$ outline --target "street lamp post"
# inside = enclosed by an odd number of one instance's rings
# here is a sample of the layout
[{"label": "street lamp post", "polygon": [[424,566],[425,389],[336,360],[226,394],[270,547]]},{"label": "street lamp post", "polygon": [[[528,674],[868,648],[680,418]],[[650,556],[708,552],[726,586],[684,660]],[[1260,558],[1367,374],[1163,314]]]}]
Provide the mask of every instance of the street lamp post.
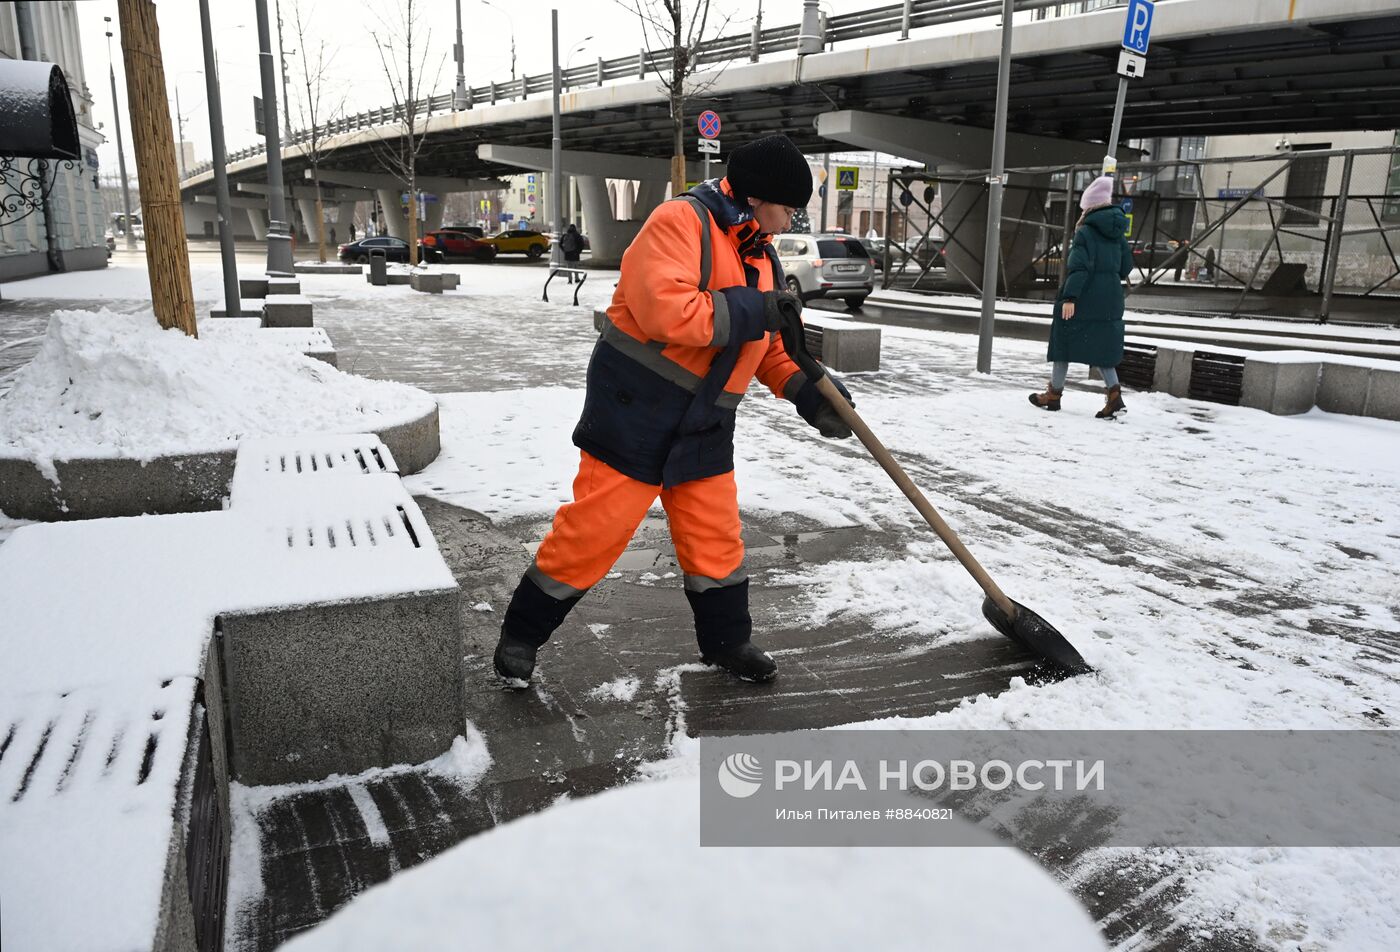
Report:
[{"label": "street lamp post", "polygon": [[557,268],[560,264],[562,253],[560,242],[563,232],[561,167],[562,163],[561,120],[560,114],[561,76],[558,45],[558,22],[557,9],[551,9],[552,48],[552,90],[553,94],[552,115],[552,150],[551,199],[555,238],[550,248],[551,268]]},{"label": "street lamp post", "polygon": [[461,0],[455,0],[456,16],[456,42],[454,48],[454,54],[457,68],[456,85],[454,93],[453,106],[454,110],[461,110],[471,108],[465,84],[464,65],[464,50],[462,24]]},{"label": "street lamp post", "polygon": [[511,40],[511,79],[513,83],[516,78],[516,41],[513,23],[513,19],[507,11],[488,0],[481,0],[482,4],[504,15],[508,21]]},{"label": "street lamp post", "polygon": [[266,165],[269,190],[268,194],[270,218],[267,233],[268,245],[267,268],[269,273],[293,275],[291,244],[291,236],[288,229],[280,150],[281,146],[277,117],[277,97],[271,45],[267,0],[255,0],[259,38],[261,83],[263,96]]},{"label": "street lamp post", "polygon": [[185,159],[185,139],[183,129],[184,118],[180,104],[178,84],[178,80],[175,84],[176,115],[179,138],[178,149],[178,157],[180,172],[180,177],[183,181],[187,174]]},{"label": "street lamp post", "polygon": [[988,178],[989,189],[986,228],[977,371],[984,374],[990,373],[994,333],[995,311],[998,283],[997,275],[1000,255],[1000,237],[1005,173],[1004,168],[1014,7],[1013,0],[1003,0],[1001,47],[998,70],[991,173]]},{"label": "street lamp post", "polygon": [[[132,252],[136,249],[127,171],[125,160],[120,114],[121,110],[116,89],[114,67],[111,55],[111,39],[113,35],[110,28],[105,32],[108,42],[109,68],[114,120],[116,127],[119,166],[122,183],[125,243],[127,249]],[[104,17],[104,21],[110,26],[112,17]]]},{"label": "street lamp post", "polygon": [[209,0],[199,0],[208,110],[211,136],[211,157],[215,179],[219,237],[227,317],[235,317],[241,315],[241,302],[236,266],[233,230],[226,166],[226,153],[222,120],[221,97],[214,54],[209,7]]}]

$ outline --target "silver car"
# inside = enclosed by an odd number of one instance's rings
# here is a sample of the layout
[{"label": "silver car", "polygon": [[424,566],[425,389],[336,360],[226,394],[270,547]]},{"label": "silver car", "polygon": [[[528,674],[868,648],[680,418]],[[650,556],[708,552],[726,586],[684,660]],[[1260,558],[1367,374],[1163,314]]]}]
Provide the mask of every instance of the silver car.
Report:
[{"label": "silver car", "polygon": [[784,234],[774,237],[775,248],[786,275],[788,289],[805,300],[820,298],[842,298],[851,310],[859,309],[873,289],[873,263],[869,252],[860,241],[848,235],[826,234],[811,235]]}]

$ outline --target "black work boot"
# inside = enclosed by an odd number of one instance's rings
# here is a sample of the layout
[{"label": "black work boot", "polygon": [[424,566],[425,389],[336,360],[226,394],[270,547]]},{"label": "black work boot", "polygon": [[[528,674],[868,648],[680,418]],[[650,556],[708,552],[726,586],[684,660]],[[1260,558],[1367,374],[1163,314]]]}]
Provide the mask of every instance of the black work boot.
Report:
[{"label": "black work boot", "polygon": [[527,687],[534,670],[538,648],[546,642],[581,598],[582,594],[562,599],[551,598],[528,574],[520,580],[506,611],[499,642],[493,658],[495,672],[511,686],[521,688]]},{"label": "black work boot", "polygon": [[515,639],[503,632],[494,653],[493,663],[496,674],[513,687],[523,688],[528,686],[535,666],[538,646]]},{"label": "black work boot", "polygon": [[727,671],[740,680],[759,683],[769,681],[776,677],[777,671],[776,663],[769,654],[758,647],[751,641],[745,641],[738,644],[702,652],[702,662],[708,665],[717,666]]},{"label": "black work boot", "polygon": [[748,579],[736,585],[712,588],[702,592],[685,590],[695,617],[697,639],[703,663],[720,667],[742,680],[757,682],[769,681],[776,676],[777,666],[771,657],[750,641],[752,623],[748,608]]}]

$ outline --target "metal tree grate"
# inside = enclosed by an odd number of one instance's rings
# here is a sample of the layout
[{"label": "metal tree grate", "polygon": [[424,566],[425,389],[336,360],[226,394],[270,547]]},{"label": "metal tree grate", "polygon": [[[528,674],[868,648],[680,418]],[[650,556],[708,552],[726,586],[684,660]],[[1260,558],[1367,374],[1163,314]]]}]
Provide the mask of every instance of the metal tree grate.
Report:
[{"label": "metal tree grate", "polygon": [[223,948],[229,852],[229,842],[218,794],[207,715],[201,694],[198,709],[198,751],[191,797],[189,827],[186,840],[187,882],[196,928],[196,946],[199,952],[217,952]]},{"label": "metal tree grate", "polygon": [[1196,351],[1193,356],[1188,398],[1236,406],[1240,404],[1245,357],[1241,356],[1200,351]]},{"label": "metal tree grate", "polygon": [[1130,343],[1125,343],[1123,358],[1117,369],[1120,383],[1140,391],[1151,390],[1154,381],[1157,347],[1152,345]]}]

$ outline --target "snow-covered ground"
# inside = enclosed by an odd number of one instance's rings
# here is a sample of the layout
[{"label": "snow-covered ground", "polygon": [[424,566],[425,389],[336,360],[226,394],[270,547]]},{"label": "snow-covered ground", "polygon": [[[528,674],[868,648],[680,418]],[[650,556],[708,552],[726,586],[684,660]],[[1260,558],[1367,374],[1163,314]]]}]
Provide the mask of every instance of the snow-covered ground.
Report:
[{"label": "snow-covered ground", "polygon": [[[1290,418],[1153,394],[1128,394],[1128,415],[1118,422],[1093,419],[1101,397],[1072,383],[1061,414],[1035,411],[1024,396],[1045,383],[1044,345],[999,339],[991,375],[975,374],[975,336],[886,327],[881,372],[848,377],[857,408],[1008,594],[1037,609],[1072,639],[1098,674],[1050,685],[1021,683],[938,716],[852,725],[868,728],[1376,729],[1393,727],[1400,707],[1400,475],[1400,424],[1314,412]],[[462,291],[429,298],[402,288],[370,288],[356,276],[303,275],[303,292],[317,301],[317,319],[358,372],[398,379],[439,394],[444,454],[407,487],[504,520],[543,520],[567,497],[578,454],[568,440],[581,404],[583,371],[594,338],[588,309],[539,301],[542,268],[461,265]],[[866,552],[776,577],[804,583],[794,613],[814,626],[837,616],[865,619],[873,629],[920,634],[930,644],[996,636],[977,615],[980,593],[858,443],[822,441],[782,402],[756,387],[739,411],[737,463],[741,507],[747,512],[891,530],[907,540],[901,552]],[[1227,921],[1276,949],[1387,950],[1400,947],[1400,855],[1385,850],[1216,850],[1176,851],[1174,860],[1192,865],[1192,901],[1203,922]],[[131,277],[102,273],[56,277],[6,286],[6,297],[109,298],[131,292]],[[481,836],[421,868],[410,882],[434,896],[452,896],[451,881],[493,856],[494,840]],[[859,859],[868,879],[893,882],[910,871],[895,851]],[[595,272],[580,297],[585,306],[608,300],[614,278]],[[218,298],[217,270],[195,273],[202,309]],[[811,852],[773,861],[770,879],[796,874]],[[695,748],[678,737],[673,774],[694,770]],[[1119,862],[1135,851],[1102,851],[1102,863]],[[351,907],[379,908],[378,889]],[[603,686],[621,697],[631,685]]]}]

